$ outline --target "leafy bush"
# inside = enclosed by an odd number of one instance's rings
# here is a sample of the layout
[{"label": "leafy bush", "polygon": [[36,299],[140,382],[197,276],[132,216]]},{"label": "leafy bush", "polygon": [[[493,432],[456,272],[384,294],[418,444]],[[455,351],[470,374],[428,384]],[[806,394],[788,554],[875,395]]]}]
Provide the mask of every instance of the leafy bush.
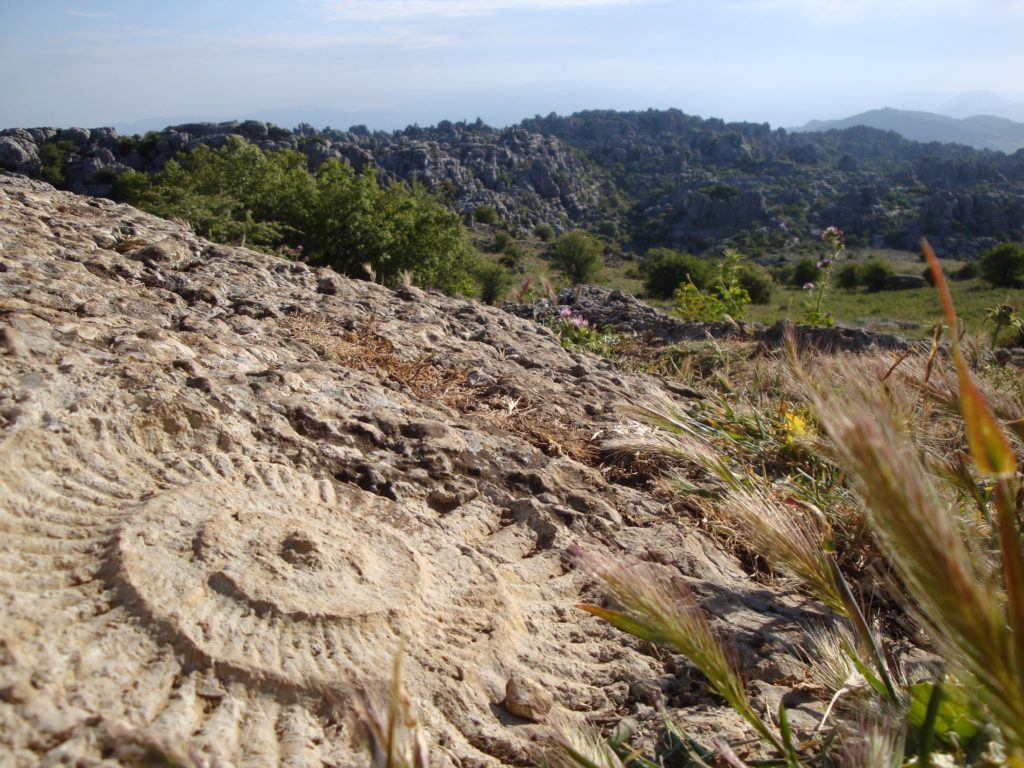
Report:
[{"label": "leafy bush", "polygon": [[475,222],[490,225],[494,225],[498,223],[499,219],[499,215],[497,211],[493,206],[487,205],[479,205],[474,208],[473,213],[473,218]]},{"label": "leafy bush", "polygon": [[39,148],[39,156],[42,166],[41,175],[44,180],[53,185],[59,187],[63,185],[66,181],[64,168],[69,157],[78,152],[78,147],[72,142],[68,140],[52,140],[42,144]]},{"label": "leafy bush", "polygon": [[601,271],[603,250],[601,242],[593,236],[582,230],[573,230],[559,237],[550,247],[550,258],[553,266],[568,277],[575,284],[591,282]]},{"label": "leafy bush", "polygon": [[836,284],[841,288],[851,290],[860,286],[860,271],[858,265],[853,263],[847,263],[837,270],[836,275]]},{"label": "leafy bush", "polygon": [[504,265],[509,268],[518,268],[525,254],[521,246],[517,242],[512,242],[504,249],[504,253],[499,260]]},{"label": "leafy bush", "polygon": [[305,155],[290,150],[267,152],[240,139],[232,139],[216,151],[205,146],[179,155],[154,176],[128,171],[115,182],[114,193],[118,198],[164,218],[179,217],[189,222],[197,234],[219,242],[239,243],[269,251],[300,246],[311,263],[326,265],[351,276],[363,275],[365,262],[385,284],[396,285],[402,273],[408,271],[419,284],[454,293],[471,291],[474,254],[459,216],[445,207],[419,184],[380,187],[372,168],[361,174],[334,158],[322,164],[315,175],[309,172]]},{"label": "leafy bush", "polygon": [[820,274],[820,270],[815,260],[810,258],[804,258],[793,265],[789,280],[791,284],[799,287],[807,284],[816,282]]},{"label": "leafy bush", "polygon": [[489,305],[493,305],[501,301],[511,285],[511,277],[505,267],[501,264],[481,259],[474,268],[473,275],[479,287],[480,300]]},{"label": "leafy bush", "polygon": [[739,254],[735,250],[727,249],[723,258],[718,264],[718,271],[711,289],[705,292],[700,290],[691,281],[679,285],[674,295],[677,313],[684,319],[693,321],[708,322],[727,320],[739,321],[742,317],[746,306],[752,300],[741,284]]},{"label": "leafy bush", "polygon": [[1024,287],[1024,245],[1007,242],[993,248],[986,252],[982,257],[978,265],[978,272],[983,279],[997,287]]},{"label": "leafy bush", "polygon": [[751,304],[762,305],[770,304],[773,288],[773,280],[764,268],[752,262],[745,262],[738,265],[738,277],[739,285],[749,294]]},{"label": "leafy bush", "polygon": [[889,278],[894,274],[894,269],[888,262],[876,259],[871,259],[859,265],[857,271],[859,283],[872,292],[878,292],[886,289]]},{"label": "leafy bush", "polygon": [[977,262],[972,261],[965,264],[951,274],[951,278],[956,281],[975,279],[979,273]]},{"label": "leafy bush", "polygon": [[549,242],[555,238],[555,232],[552,226],[546,223],[542,223],[533,228],[534,234],[544,242]]},{"label": "leafy bush", "polygon": [[648,296],[660,298],[670,298],[681,284],[689,282],[699,289],[705,289],[711,280],[711,266],[708,261],[691,255],[664,248],[650,249],[641,267],[645,275],[645,290]]},{"label": "leafy bush", "polygon": [[350,275],[359,275],[363,262],[369,262],[385,285],[395,285],[403,272],[410,271],[417,283],[454,293],[470,290],[474,255],[459,216],[443,206],[420,185],[395,185],[386,189],[379,187],[373,173],[358,175],[347,165],[329,159],[317,171],[315,195],[306,230],[307,248],[314,263],[324,264]]},{"label": "leafy bush", "polygon": [[492,242],[492,250],[495,252],[501,252],[505,250],[513,240],[510,233],[504,230],[500,230],[495,233]]}]

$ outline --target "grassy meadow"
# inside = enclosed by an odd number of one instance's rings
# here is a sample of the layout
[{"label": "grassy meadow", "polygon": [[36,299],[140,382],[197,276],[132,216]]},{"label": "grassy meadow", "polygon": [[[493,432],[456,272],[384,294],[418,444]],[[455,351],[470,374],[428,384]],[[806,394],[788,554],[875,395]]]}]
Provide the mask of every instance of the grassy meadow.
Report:
[{"label": "grassy meadow", "polygon": [[[864,288],[846,289],[837,287],[834,274],[822,304],[839,325],[896,333],[915,338],[930,336],[943,315],[934,287],[871,292]],[[993,328],[986,313],[998,304],[1010,304],[1020,309],[1024,308],[1024,290],[996,288],[978,277],[948,282],[957,309],[961,327],[970,333],[988,336]],[[518,254],[516,266],[511,269],[511,286],[506,294],[511,301],[524,280],[529,279],[531,283],[521,299],[531,301],[545,295],[544,282],[558,290],[570,284],[566,277],[553,269],[546,255],[547,244],[536,238],[511,239],[513,252]],[[786,319],[796,321],[814,297],[799,287],[775,282],[769,303],[747,305],[744,320],[767,324]],[[607,259],[595,283],[611,288],[623,290],[666,312],[672,312],[673,301],[645,296],[643,277],[639,260],[628,257]],[[921,276],[926,266],[916,255],[905,251],[882,249],[851,249],[844,251],[836,267],[877,259],[889,263],[896,274]],[[470,238],[488,260],[498,261],[504,254],[494,252],[494,228],[477,226]],[[944,272],[951,274],[965,265],[964,261],[942,259]],[[1005,330],[999,341],[1006,341],[1011,333]]]}]

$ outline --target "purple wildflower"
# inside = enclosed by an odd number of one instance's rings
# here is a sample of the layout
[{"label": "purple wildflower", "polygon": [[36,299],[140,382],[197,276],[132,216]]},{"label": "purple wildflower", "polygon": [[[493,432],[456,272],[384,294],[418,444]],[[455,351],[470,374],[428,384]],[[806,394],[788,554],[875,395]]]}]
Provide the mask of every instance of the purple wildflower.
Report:
[{"label": "purple wildflower", "polygon": [[813,282],[807,282],[802,285],[802,290],[806,291],[810,291],[814,289],[815,285]]},{"label": "purple wildflower", "polygon": [[828,226],[822,233],[821,239],[824,241],[828,241],[843,242],[844,234],[842,230],[835,226]]},{"label": "purple wildflower", "polygon": [[574,315],[571,320],[573,326],[577,328],[584,328],[589,327],[588,320],[582,316]]},{"label": "purple wildflower", "polygon": [[572,309],[567,306],[563,306],[559,313],[559,317],[565,319],[569,319],[572,315]]},{"label": "purple wildflower", "polygon": [[830,266],[833,262],[832,258],[824,257],[817,262],[817,268],[822,269]]}]

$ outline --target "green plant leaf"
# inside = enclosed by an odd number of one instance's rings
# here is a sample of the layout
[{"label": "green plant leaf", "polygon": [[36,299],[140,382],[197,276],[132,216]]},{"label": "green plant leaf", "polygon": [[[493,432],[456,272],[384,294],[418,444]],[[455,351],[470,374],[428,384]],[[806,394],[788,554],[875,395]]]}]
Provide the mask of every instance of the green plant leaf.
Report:
[{"label": "green plant leaf", "polygon": [[[959,748],[979,735],[976,718],[964,688],[947,683],[942,686],[940,699],[934,713],[932,729],[935,737],[947,747]],[[936,683],[927,681],[910,686],[909,690],[911,698],[908,719],[914,727],[924,729],[928,722],[929,705],[936,690]]]},{"label": "green plant leaf", "polygon": [[576,607],[608,622],[617,628],[634,636],[652,643],[658,643],[663,641],[661,633],[644,623],[628,616],[622,612],[591,605],[580,604]]}]

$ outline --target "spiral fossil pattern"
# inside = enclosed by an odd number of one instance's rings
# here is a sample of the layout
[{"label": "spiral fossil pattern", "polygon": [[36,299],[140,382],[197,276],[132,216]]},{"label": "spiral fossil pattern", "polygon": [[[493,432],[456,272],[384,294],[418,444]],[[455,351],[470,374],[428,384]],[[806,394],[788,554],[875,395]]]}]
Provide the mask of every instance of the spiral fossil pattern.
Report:
[{"label": "spiral fossil pattern", "polygon": [[[164,742],[200,748],[225,764],[315,764],[352,759],[346,725],[331,714],[365,680],[384,677],[399,643],[407,641],[408,664],[426,664],[456,679],[476,666],[508,662],[520,617],[493,565],[474,551],[447,540],[385,498],[278,464],[255,462],[241,455],[177,456],[165,462],[130,444],[89,444],[40,432],[20,432],[0,446],[0,478],[7,503],[0,513],[0,530],[7,545],[0,563],[4,602],[0,607],[0,641],[9,672],[16,662],[31,689],[31,706],[0,708],[0,723],[16,730],[22,717],[73,752],[75,735],[63,727],[80,709],[157,733]],[[403,627],[420,627],[427,637],[403,638]]]}]

